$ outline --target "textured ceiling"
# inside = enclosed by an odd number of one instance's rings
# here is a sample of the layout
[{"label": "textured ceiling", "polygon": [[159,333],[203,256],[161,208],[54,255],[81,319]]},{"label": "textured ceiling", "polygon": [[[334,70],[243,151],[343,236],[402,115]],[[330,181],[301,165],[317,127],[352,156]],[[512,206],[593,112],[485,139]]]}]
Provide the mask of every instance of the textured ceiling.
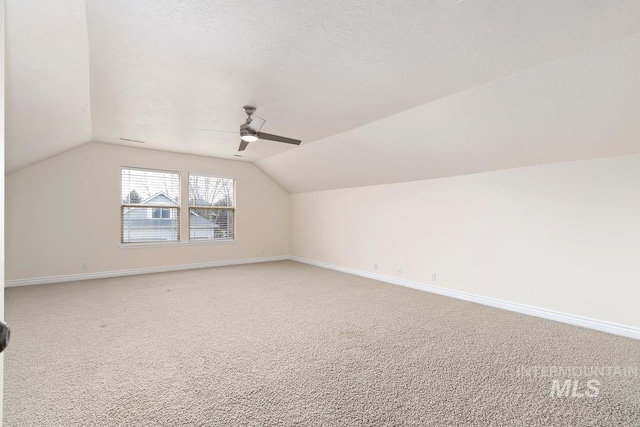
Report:
[{"label": "textured ceiling", "polygon": [[[267,122],[263,131],[303,139],[301,148],[264,140],[249,145],[242,160],[254,161],[290,191],[303,191],[451,175],[589,155],[618,154],[620,146],[608,150],[602,141],[618,136],[602,119],[594,123],[591,116],[603,112],[619,117],[610,109],[600,108],[590,95],[593,83],[602,88],[601,97],[628,93],[623,85],[612,89],[606,78],[626,78],[623,48],[638,56],[633,37],[611,42],[640,31],[640,3],[635,0],[454,1],[450,0],[375,2],[361,0],[289,1],[245,1],[93,0],[83,1],[7,0],[7,171],[15,170],[90,140],[126,144],[120,137],[144,140],[142,147],[234,159],[239,141],[236,134],[189,130],[195,128],[235,130],[245,117],[240,106],[253,103]],[[588,122],[592,141],[585,155],[577,138],[581,133],[561,124]],[[573,140],[562,145],[554,143],[537,126],[548,126]],[[575,77],[582,60],[594,69]],[[611,109],[627,105],[608,99]],[[416,127],[429,138],[414,136]],[[617,64],[606,63],[609,54]]]}]

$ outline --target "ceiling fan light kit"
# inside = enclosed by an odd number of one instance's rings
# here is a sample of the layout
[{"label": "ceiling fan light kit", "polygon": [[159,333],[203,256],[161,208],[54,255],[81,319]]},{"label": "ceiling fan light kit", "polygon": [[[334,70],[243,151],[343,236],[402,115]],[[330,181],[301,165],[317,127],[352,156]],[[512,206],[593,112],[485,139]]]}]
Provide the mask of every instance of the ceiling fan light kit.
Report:
[{"label": "ceiling fan light kit", "polygon": [[246,135],[241,135],[241,140],[247,142],[254,142],[258,140],[258,139],[257,135],[249,134],[244,134]]}]

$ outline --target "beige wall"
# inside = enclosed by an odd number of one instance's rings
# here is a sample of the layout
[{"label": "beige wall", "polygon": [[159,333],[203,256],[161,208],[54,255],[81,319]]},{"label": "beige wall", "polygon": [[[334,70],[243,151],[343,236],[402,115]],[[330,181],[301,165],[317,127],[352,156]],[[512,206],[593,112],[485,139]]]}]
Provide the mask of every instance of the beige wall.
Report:
[{"label": "beige wall", "polygon": [[[251,163],[92,143],[6,176],[6,280],[138,269],[263,257],[288,255],[291,235],[291,255],[483,296],[640,328],[640,312],[637,308],[640,292],[640,155],[554,164],[424,181],[289,195]],[[163,247],[120,248],[120,167],[124,165],[198,173],[231,176],[237,178],[237,242],[232,244],[189,244]],[[82,261],[89,262],[89,270],[82,270]],[[183,220],[183,236],[189,235]]]},{"label": "beige wall", "polygon": [[[640,326],[640,155],[537,166],[425,181],[296,194],[291,196],[291,255],[398,278],[397,268],[401,268],[401,278],[460,291],[633,327]],[[437,280],[430,280],[435,271]]]},{"label": "beige wall", "polygon": [[[285,255],[289,254],[289,195],[255,166],[250,163],[179,154],[98,143],[91,143],[6,176],[6,280],[126,270],[133,269]],[[187,200],[186,176],[190,173],[212,174],[236,178],[237,196],[236,243],[188,244],[176,246],[120,248],[120,166],[129,166],[180,171],[182,175],[182,199]],[[182,239],[188,239],[188,227],[186,210],[182,209]],[[81,269],[83,261],[90,263],[87,271]]]}]

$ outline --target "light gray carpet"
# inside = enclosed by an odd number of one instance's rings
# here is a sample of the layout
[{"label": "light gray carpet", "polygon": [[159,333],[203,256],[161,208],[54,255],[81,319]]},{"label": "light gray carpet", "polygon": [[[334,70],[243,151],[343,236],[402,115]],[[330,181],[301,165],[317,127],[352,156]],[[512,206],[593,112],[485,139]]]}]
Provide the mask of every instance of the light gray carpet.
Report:
[{"label": "light gray carpet", "polygon": [[6,289],[6,318],[12,327],[12,341],[5,355],[5,426],[239,426],[640,426],[640,377],[600,376],[600,395],[594,398],[550,397],[551,378],[530,379],[517,376],[518,366],[640,366],[640,341],[530,317],[289,261]]}]

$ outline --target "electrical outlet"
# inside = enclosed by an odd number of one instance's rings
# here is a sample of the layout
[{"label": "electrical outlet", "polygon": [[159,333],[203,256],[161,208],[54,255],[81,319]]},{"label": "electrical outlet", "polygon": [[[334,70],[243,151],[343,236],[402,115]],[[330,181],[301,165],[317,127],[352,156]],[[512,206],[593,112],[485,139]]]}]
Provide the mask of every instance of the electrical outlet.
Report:
[{"label": "electrical outlet", "polygon": [[266,255],[265,254],[265,250],[262,250],[261,253],[262,256]]},{"label": "electrical outlet", "polygon": [[396,269],[397,275],[401,275],[402,273],[402,271],[400,267],[399,267]]},{"label": "electrical outlet", "polygon": [[89,265],[88,261],[84,261],[83,263],[82,261],[82,270],[87,270],[89,266]]},{"label": "electrical outlet", "polygon": [[376,263],[374,263],[374,270],[377,271],[378,269],[378,264]]},{"label": "electrical outlet", "polygon": [[432,281],[436,281],[436,273],[432,273],[431,277]]}]

